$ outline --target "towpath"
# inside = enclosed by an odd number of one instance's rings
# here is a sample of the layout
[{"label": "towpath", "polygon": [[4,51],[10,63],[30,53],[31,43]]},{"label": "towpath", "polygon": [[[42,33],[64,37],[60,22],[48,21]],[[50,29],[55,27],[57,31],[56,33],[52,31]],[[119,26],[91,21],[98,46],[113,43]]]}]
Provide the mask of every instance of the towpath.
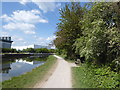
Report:
[{"label": "towpath", "polygon": [[58,64],[57,64],[56,68],[52,74],[47,80],[46,83],[45,81],[43,85],[42,83],[42,86],[38,84],[38,85],[34,87],[36,88],[72,88],[72,79],[71,75],[72,77],[71,72],[71,67],[77,66],[75,64],[71,64],[66,61],[62,58],[56,55],[54,55],[57,59],[58,60]]}]

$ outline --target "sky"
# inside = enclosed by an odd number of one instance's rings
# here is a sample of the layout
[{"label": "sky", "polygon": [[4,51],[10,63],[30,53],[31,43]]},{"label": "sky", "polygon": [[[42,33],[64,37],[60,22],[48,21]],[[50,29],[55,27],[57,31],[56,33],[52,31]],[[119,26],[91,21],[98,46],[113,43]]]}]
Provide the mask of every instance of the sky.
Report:
[{"label": "sky", "polygon": [[[56,37],[54,33],[57,31],[57,25],[56,25],[59,21],[60,17],[59,10],[64,6],[66,2],[37,2],[37,0],[32,0],[28,2],[28,0],[19,0],[16,2],[2,2],[2,15],[0,15],[0,20],[2,20],[2,25],[0,29],[0,36],[5,36],[5,37],[9,36],[11,37],[13,42],[12,44],[12,48],[21,49],[25,48],[30,47],[35,44],[37,45],[41,45],[45,46],[52,42]],[[80,5],[82,5],[85,3],[81,2],[84,3]],[[69,3],[68,1],[67,3]]]},{"label": "sky", "polygon": [[12,48],[17,48],[21,49],[26,47],[27,45],[28,47],[34,44],[41,45],[47,45],[52,42],[55,38],[55,34],[54,34],[57,29],[56,23],[60,22],[59,21],[60,16],[59,14],[59,10],[62,6],[62,3],[54,2],[22,2],[26,0],[22,0],[19,2],[2,2],[2,14],[0,17],[1,20],[2,18],[2,27],[0,31],[0,36],[11,36],[12,38],[13,43],[12,44]]}]

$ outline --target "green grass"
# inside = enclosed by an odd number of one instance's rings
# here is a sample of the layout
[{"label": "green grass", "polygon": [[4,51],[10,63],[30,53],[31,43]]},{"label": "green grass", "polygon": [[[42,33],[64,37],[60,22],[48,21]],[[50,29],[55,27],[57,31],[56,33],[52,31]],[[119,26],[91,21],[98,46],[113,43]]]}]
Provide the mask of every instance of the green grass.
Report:
[{"label": "green grass", "polygon": [[42,80],[45,75],[49,70],[56,62],[56,58],[55,57],[51,55],[51,56],[48,57],[48,59],[45,64],[38,67],[34,69],[30,72],[28,72],[25,74],[21,75],[17,77],[14,77],[10,80],[9,80],[2,82],[2,88],[26,88],[33,87],[38,81]]},{"label": "green grass", "polygon": [[77,67],[72,68],[72,73],[73,87],[76,88],[120,88],[120,81],[119,74],[115,72],[111,71],[109,67],[104,67],[106,66],[99,68],[93,68],[89,67],[88,69],[85,65],[81,65],[83,66]]}]

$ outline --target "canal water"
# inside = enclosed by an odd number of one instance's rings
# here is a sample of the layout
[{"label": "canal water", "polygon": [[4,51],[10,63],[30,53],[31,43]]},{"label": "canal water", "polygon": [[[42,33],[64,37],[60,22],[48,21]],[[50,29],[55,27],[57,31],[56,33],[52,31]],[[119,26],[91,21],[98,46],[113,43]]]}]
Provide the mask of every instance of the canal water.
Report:
[{"label": "canal water", "polygon": [[2,76],[2,80],[0,80],[0,82],[11,79],[13,77],[15,77],[26,73],[27,72],[33,71],[31,70],[39,66],[44,64],[46,62],[47,58],[48,57],[43,58],[31,56],[26,56],[28,57],[20,58],[16,58],[12,59],[8,58],[3,58],[2,61],[2,66],[0,66],[0,76]]}]

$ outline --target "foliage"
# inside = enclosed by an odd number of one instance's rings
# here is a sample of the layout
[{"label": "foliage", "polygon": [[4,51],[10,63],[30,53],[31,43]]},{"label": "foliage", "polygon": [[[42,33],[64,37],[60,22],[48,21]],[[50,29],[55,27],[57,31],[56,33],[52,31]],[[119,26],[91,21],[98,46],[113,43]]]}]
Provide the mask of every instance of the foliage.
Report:
[{"label": "foliage", "polygon": [[119,83],[120,81],[119,74],[117,74],[117,73],[110,70],[110,67],[103,67],[105,66],[97,68],[95,67],[89,67],[84,64],[80,67],[72,68],[73,78],[73,87],[76,88],[120,88],[120,83]]},{"label": "foliage", "polygon": [[81,33],[81,25],[79,25],[79,21],[81,20],[83,13],[82,9],[81,8],[79,3],[72,3],[67,5],[66,5],[64,9],[63,7],[60,11],[61,19],[60,18],[60,23],[57,24],[58,31],[56,33],[57,38],[54,40],[54,42],[57,48],[60,50],[60,49],[66,53],[67,57],[70,58],[74,59],[76,54],[74,53],[75,51],[72,46],[74,43],[76,38],[80,37]]},{"label": "foliage", "polygon": [[37,53],[54,53],[55,50],[53,49],[41,48],[36,49],[30,48],[26,48],[28,49],[23,49],[23,53],[24,52]]},{"label": "foliage", "polygon": [[77,39],[75,43],[74,44],[75,49],[77,53],[79,53],[81,57],[85,57],[86,61],[86,62],[99,65],[100,64],[104,64],[109,63],[111,64],[112,62],[117,60],[118,63],[120,63],[120,61],[117,59],[120,55],[120,29],[118,25],[119,21],[120,14],[117,14],[120,12],[116,11],[119,9],[114,9],[116,3],[107,3],[102,2],[98,3],[94,3],[92,7],[88,10],[88,12],[83,15],[83,20],[81,21],[82,27],[82,32],[83,36]]},{"label": "foliage", "polygon": [[[73,60],[77,58],[85,58],[86,62],[90,64],[100,65],[105,64],[107,64],[113,68],[114,67],[119,67],[120,62],[120,60],[118,59],[120,55],[120,2],[106,2],[108,3],[102,2],[96,2],[92,3],[88,3],[85,7],[81,8],[80,3],[72,3],[65,6],[60,12],[61,17],[60,22],[57,27],[58,29],[58,31],[56,33],[57,38],[54,41],[55,44],[57,48],[57,52],[60,54],[66,54],[68,58],[69,59],[73,59]],[[118,71],[119,68],[116,70]]]},{"label": "foliage", "polygon": [[2,53],[17,53],[20,52],[15,49],[3,48],[2,49]]},{"label": "foliage", "polygon": [[[57,38],[54,40],[55,46],[56,44],[58,54],[66,54],[68,58],[73,59],[73,60],[77,58],[85,58],[86,67],[83,66],[79,68],[74,68],[73,71],[75,81],[75,85],[74,86],[78,88],[120,88],[120,83],[119,85],[120,79],[119,80],[120,61],[120,1],[118,2],[99,2],[89,3],[84,7],[82,9],[79,3],[74,3],[66,5],[60,12],[61,17],[60,22],[57,27],[59,29],[56,33]],[[97,67],[92,67],[95,66]]]},{"label": "foliage", "polygon": [[24,52],[35,53],[35,52],[34,48],[29,48],[21,50]]},{"label": "foliage", "polygon": [[29,48],[21,50],[12,49],[6,48],[2,48],[2,53],[22,53],[26,52],[33,53],[54,53],[56,51],[54,49],[40,48],[36,49],[32,48]]}]

